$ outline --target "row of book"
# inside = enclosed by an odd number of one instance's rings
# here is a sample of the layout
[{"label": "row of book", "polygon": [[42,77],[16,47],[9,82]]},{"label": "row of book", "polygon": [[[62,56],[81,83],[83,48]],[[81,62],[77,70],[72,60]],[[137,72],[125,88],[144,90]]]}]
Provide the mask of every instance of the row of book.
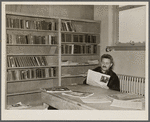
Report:
[{"label": "row of book", "polygon": [[96,36],[94,35],[87,35],[89,34],[83,35],[73,35],[73,39],[73,41],[72,40],[72,36],[71,38],[72,35],[70,34],[66,34],[62,33],[61,38],[63,43],[64,42],[79,42],[92,43],[96,43]]},{"label": "row of book", "polygon": [[76,31],[74,23],[71,21],[62,21],[61,24],[61,30],[64,31],[68,31],[75,32]]},{"label": "row of book", "polygon": [[48,65],[47,60],[45,56],[15,56],[17,57],[13,56],[8,56],[7,59],[7,63],[8,67],[19,67],[34,66],[47,66]]},{"label": "row of book", "polygon": [[71,44],[67,44],[65,45],[61,45],[61,53],[64,54],[96,54],[97,52],[97,45],[81,45]]},{"label": "row of book", "polygon": [[27,29],[31,29],[46,30],[56,30],[57,26],[56,28],[57,25],[55,21],[53,20],[47,20],[49,19],[45,20],[47,19],[43,20],[39,20],[29,19],[29,20],[25,18],[21,18],[21,19],[10,16],[7,16],[6,19],[6,27],[10,28],[14,28]]},{"label": "row of book", "polygon": [[48,35],[44,36],[30,35],[32,34],[24,35],[19,35],[11,34],[7,34],[7,44],[49,44],[49,45],[53,44],[57,44],[57,41],[56,36]]},{"label": "row of book", "polygon": [[30,69],[16,70],[8,70],[7,75],[7,81],[12,81],[23,80],[32,79],[45,78],[56,77],[56,67],[52,67],[50,68],[44,68]]}]

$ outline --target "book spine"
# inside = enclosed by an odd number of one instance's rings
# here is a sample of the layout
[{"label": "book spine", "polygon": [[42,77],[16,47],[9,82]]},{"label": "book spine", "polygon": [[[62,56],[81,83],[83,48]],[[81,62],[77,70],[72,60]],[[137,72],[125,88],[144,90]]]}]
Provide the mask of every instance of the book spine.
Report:
[{"label": "book spine", "polygon": [[48,64],[46,60],[46,57],[44,56],[42,56],[42,60],[43,60],[45,66],[49,65]]},{"label": "book spine", "polygon": [[71,54],[74,54],[74,44],[72,44],[71,47],[72,47],[71,50]]},{"label": "book spine", "polygon": [[54,67],[53,70],[53,76],[56,77],[56,67]]},{"label": "book spine", "polygon": [[51,77],[54,77],[54,69],[52,68],[50,68],[51,72]]},{"label": "book spine", "polygon": [[64,45],[61,45],[61,54],[64,54]]},{"label": "book spine", "polygon": [[49,44],[51,45],[52,43],[52,39],[51,41],[52,37],[51,35],[48,35]]},{"label": "book spine", "polygon": [[45,37],[45,44],[49,44],[49,36],[47,34]]},{"label": "book spine", "polygon": [[20,74],[20,70],[15,70],[16,78],[16,80],[20,80],[21,79]]},{"label": "book spine", "polygon": [[14,57],[10,57],[11,65],[11,67],[16,67],[14,59]]},{"label": "book spine", "polygon": [[21,56],[20,59],[22,63],[22,67],[25,67],[26,66],[24,62],[24,57]]},{"label": "book spine", "polygon": [[12,71],[10,70],[8,70],[8,75],[9,73],[8,80],[8,81],[12,81]]},{"label": "book spine", "polygon": [[39,63],[38,57],[35,57],[36,61],[38,65],[39,67],[40,65],[40,61]]},{"label": "book spine", "polygon": [[9,34],[9,44],[12,44],[12,34]]},{"label": "book spine", "polygon": [[10,17],[6,16],[6,27],[9,28],[9,18]]}]

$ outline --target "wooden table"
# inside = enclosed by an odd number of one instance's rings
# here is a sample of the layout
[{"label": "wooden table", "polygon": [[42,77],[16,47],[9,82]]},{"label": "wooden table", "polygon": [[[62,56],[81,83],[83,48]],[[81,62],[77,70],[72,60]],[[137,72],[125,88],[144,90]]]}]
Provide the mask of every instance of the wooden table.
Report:
[{"label": "wooden table", "polygon": [[[48,93],[44,91],[42,91],[42,102],[54,107],[61,110],[131,110],[133,109],[128,109],[116,107],[110,106],[111,104],[111,102],[107,103],[85,103],[79,98],[67,96],[60,93]],[[120,92],[108,89],[104,89],[99,87],[97,87],[86,85],[76,85],[72,86],[74,85],[70,86],[66,86],[73,91],[91,92],[95,93],[94,94],[94,95],[90,97],[104,98],[108,95],[115,94],[120,94]],[[144,108],[145,104],[143,102],[143,106],[142,110],[146,109]]]}]

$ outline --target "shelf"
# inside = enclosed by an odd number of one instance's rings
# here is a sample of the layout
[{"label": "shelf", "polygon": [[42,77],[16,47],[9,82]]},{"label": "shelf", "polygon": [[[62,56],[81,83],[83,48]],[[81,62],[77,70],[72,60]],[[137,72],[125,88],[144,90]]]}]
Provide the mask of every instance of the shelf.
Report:
[{"label": "shelf", "polygon": [[44,30],[32,29],[27,29],[15,28],[5,28],[8,30],[11,30],[15,31],[13,30],[18,31],[32,31],[41,32],[45,32],[58,33],[58,31],[56,30]]},{"label": "shelf", "polygon": [[18,82],[22,82],[33,81],[37,80],[35,81],[43,80],[54,79],[58,79],[58,77],[51,77],[47,78],[42,78],[30,79],[25,79],[19,80],[7,81],[7,83]]},{"label": "shelf", "polygon": [[6,69],[26,69],[39,68],[43,68],[54,67],[58,67],[58,65],[53,65],[51,66],[34,66],[22,67],[9,67]]},{"label": "shelf", "polygon": [[97,54],[61,54],[61,56],[100,56]]},{"label": "shelf", "polygon": [[92,43],[80,42],[61,42],[61,44],[72,44],[85,45],[99,45],[96,43]]},{"label": "shelf", "polygon": [[68,78],[81,77],[85,77],[82,75],[67,75],[65,76],[61,76],[61,78]]},{"label": "shelf", "polygon": [[62,20],[66,20],[79,21],[83,22],[96,23],[100,23],[100,21],[96,20],[90,20],[84,19],[80,19],[68,18],[63,17],[63,18],[60,19]]},{"label": "shelf", "polygon": [[145,46],[107,46],[106,49],[107,52],[114,50],[117,51],[127,51],[131,50],[132,51],[137,50],[141,51],[139,50],[145,50]]},{"label": "shelf", "polygon": [[[54,20],[59,19],[61,18],[59,17],[45,16],[40,16],[42,15],[38,16],[40,15],[33,15],[29,14],[31,15],[25,13],[24,15],[24,13],[12,12],[6,12],[7,15],[11,15],[22,16],[34,18],[43,18],[47,19],[45,18],[50,19],[56,19]],[[69,20],[78,21],[85,22],[96,23],[100,23],[100,21],[96,20],[92,20],[82,19],[68,18],[63,17],[63,18],[60,19],[63,20]]]},{"label": "shelf", "polygon": [[89,32],[78,32],[66,31],[61,31],[61,33],[65,33],[74,34],[86,34],[99,35],[101,33]]},{"label": "shelf", "polygon": [[69,65],[61,65],[61,67],[70,67],[83,66],[91,66],[100,65],[98,64],[83,64],[71,65],[67,64]]},{"label": "shelf", "polygon": [[45,44],[8,44],[5,46],[59,46],[56,44],[51,44],[53,45]]},{"label": "shelf", "polygon": [[17,93],[8,93],[7,96],[13,96],[26,94],[39,93],[42,91],[40,90],[36,90],[32,91],[29,91]]},{"label": "shelf", "polygon": [[54,55],[46,54],[7,54],[7,56],[58,56],[58,54],[52,54]]},{"label": "shelf", "polygon": [[8,12],[7,10],[6,15],[9,15],[22,16],[34,18],[40,18],[51,19],[55,19],[55,20],[60,18],[56,17],[48,16],[37,15],[33,14],[33,16],[31,12],[30,14],[24,13],[12,12]]}]

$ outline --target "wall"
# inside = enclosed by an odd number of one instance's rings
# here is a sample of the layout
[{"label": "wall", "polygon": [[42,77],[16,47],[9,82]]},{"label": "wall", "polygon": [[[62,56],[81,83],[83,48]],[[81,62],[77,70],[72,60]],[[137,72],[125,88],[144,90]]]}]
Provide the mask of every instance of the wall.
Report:
[{"label": "wall", "polygon": [[[113,56],[115,64],[114,69],[115,72],[119,74],[132,75],[136,76],[145,77],[145,51],[111,51],[113,52],[108,52],[108,54],[111,54]],[[95,7],[94,5],[94,20],[101,20],[101,46],[100,51],[101,55],[105,53],[107,53],[105,50],[106,48],[106,46],[110,45],[111,41],[112,41],[113,33],[113,29],[112,12],[112,6],[108,6],[106,5],[100,6],[96,5]]]},{"label": "wall", "polygon": [[93,18],[94,6],[90,5],[7,5],[6,7],[6,11],[21,13],[33,15],[39,15],[53,17],[64,17],[71,18],[84,19],[88,19],[93,20]]}]

